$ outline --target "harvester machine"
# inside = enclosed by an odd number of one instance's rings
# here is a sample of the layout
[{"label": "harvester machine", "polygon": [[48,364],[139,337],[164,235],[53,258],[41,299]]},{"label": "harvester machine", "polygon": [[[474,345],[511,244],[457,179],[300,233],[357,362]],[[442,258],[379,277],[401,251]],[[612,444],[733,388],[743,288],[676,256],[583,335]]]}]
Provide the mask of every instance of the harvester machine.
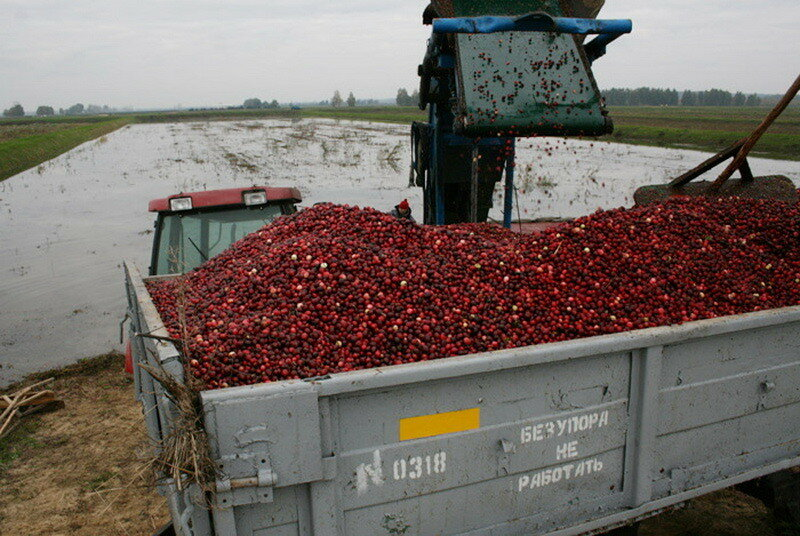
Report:
[{"label": "harvester machine", "polygon": [[[486,221],[497,182],[504,181],[504,226],[510,227],[513,207],[515,140],[519,137],[556,136],[598,136],[612,132],[613,127],[591,70],[592,63],[605,54],[607,45],[633,28],[630,20],[604,20],[577,17],[595,17],[603,0],[518,0],[511,2],[492,0],[434,0],[424,12],[423,23],[431,25],[433,30],[424,59],[420,67],[420,107],[429,111],[428,123],[414,123],[412,127],[412,183],[424,189],[424,224],[439,224]],[[587,42],[586,35],[596,35]]]},{"label": "harvester machine", "polygon": [[[604,0],[434,0],[423,13],[423,22],[434,29],[420,68],[420,107],[428,110],[428,122],[415,122],[412,127],[411,183],[424,189],[424,224],[443,224],[487,221],[497,184],[503,180],[503,225],[510,228],[514,204],[515,138],[548,136],[594,137],[612,133],[613,125],[591,70],[592,63],[605,54],[607,45],[632,29],[631,20],[595,20]],[[791,180],[781,176],[754,177],[747,159],[755,144],[800,90],[800,77],[756,130],[750,135],[666,184],[646,186],[637,190],[634,197],[638,205],[659,201],[675,195],[768,198],[796,204],[799,195]],[[728,160],[732,160],[715,181],[696,181],[700,176]],[[738,171],[742,178],[730,179]],[[586,35],[597,35],[587,42]]]}]

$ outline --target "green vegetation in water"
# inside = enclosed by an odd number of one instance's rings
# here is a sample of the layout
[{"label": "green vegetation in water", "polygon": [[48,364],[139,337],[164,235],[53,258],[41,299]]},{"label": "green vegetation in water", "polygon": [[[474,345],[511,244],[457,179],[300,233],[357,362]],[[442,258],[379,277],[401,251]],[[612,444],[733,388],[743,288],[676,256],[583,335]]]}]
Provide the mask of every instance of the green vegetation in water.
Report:
[{"label": "green vegetation in water", "polygon": [[282,109],[235,109],[158,112],[134,114],[130,116],[136,123],[164,123],[202,121],[218,121],[243,120],[300,117],[299,111],[284,108]]}]

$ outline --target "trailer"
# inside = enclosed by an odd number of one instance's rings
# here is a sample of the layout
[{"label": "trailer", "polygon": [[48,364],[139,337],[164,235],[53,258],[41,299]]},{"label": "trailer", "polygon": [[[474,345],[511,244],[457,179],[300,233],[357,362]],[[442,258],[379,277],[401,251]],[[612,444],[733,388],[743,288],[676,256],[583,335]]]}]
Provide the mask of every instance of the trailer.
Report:
[{"label": "trailer", "polygon": [[[475,536],[524,535],[566,536],[598,533],[641,520],[698,496],[800,465],[800,306],[570,341],[288,381],[201,392],[205,427],[219,474],[209,508],[196,485],[180,491],[174,481],[162,480],[158,490],[167,498],[175,533],[184,536],[279,536],[464,535]],[[156,449],[174,424],[177,412],[164,388],[141,366],[157,367],[182,382],[184,367],[179,350],[170,340],[137,267],[125,263],[137,399],[141,401],[148,432]]]}]

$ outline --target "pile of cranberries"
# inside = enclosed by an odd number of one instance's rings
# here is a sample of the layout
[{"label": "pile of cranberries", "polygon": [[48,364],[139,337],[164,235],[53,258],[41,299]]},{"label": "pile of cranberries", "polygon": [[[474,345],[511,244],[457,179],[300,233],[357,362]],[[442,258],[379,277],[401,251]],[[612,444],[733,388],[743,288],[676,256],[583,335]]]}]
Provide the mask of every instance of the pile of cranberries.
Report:
[{"label": "pile of cranberries", "polygon": [[660,205],[600,212],[535,235],[518,235],[488,224],[425,227],[372,210],[326,204],[285,217],[237,242],[231,248],[182,277],[148,284],[151,295],[172,336],[183,341],[190,370],[210,388],[319,376],[342,371],[413,362],[632,330],[800,304],[800,208],[775,201],[674,199]]}]

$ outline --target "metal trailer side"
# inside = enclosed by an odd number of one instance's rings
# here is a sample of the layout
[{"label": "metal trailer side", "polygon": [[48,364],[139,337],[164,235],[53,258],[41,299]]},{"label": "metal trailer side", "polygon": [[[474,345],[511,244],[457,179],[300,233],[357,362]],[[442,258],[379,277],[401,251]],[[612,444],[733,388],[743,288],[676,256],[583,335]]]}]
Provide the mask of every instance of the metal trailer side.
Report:
[{"label": "metal trailer side", "polygon": [[[527,534],[565,536],[596,532],[649,516],[691,498],[800,464],[800,307],[787,308],[552,344],[332,375],[309,381],[288,381],[202,392],[206,428],[221,471],[215,507],[209,511],[192,502],[191,490],[179,493],[171,482],[163,484],[178,534],[230,536],[332,535],[363,536],[380,534],[493,536]],[[168,432],[173,409],[159,384],[137,365],[136,382],[150,436],[156,442]],[[166,334],[135,266],[126,265],[134,333]],[[135,360],[160,365],[178,376],[182,373],[179,353],[171,343],[134,335]]]}]

